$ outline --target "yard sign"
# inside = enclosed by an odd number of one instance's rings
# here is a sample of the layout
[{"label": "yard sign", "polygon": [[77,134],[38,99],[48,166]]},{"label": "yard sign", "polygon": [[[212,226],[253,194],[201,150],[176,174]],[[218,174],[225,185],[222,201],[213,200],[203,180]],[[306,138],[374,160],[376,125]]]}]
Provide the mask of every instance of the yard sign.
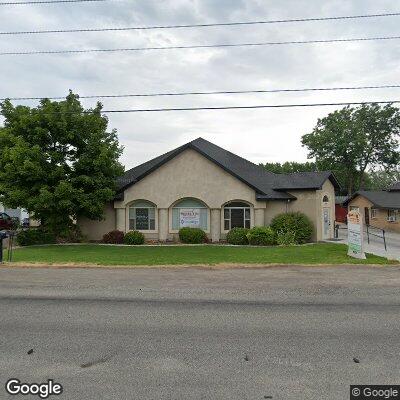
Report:
[{"label": "yard sign", "polygon": [[349,212],[347,217],[348,219],[348,255],[357,258],[362,259],[366,258],[363,247],[363,226],[362,219],[361,215],[359,211],[354,210]]},{"label": "yard sign", "polygon": [[188,209],[184,208],[186,209],[180,209],[180,227],[184,227],[199,228],[200,226],[200,209]]}]

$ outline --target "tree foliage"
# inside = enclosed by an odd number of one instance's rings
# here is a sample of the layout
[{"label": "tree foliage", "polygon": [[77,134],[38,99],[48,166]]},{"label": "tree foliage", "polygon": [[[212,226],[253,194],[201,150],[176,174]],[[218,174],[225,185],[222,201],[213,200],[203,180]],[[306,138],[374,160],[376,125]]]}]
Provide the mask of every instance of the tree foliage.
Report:
[{"label": "tree foliage", "polygon": [[37,219],[57,232],[71,224],[71,220],[83,216],[93,219],[102,219],[104,204],[113,199],[116,177],[123,173],[123,168],[118,161],[123,149],[118,144],[116,131],[107,131],[108,119],[101,114],[102,106],[99,102],[94,109],[84,110],[77,95],[70,92],[65,100],[59,102],[43,99],[37,107],[14,106],[7,100],[1,104],[1,113],[5,119],[4,126],[0,131],[0,195],[7,206],[24,208]]},{"label": "tree foliage", "polygon": [[302,144],[308,148],[308,158],[315,157],[318,164],[332,170],[340,170],[343,174],[342,180],[346,181],[348,194],[353,193],[357,179],[361,190],[365,185],[365,173],[368,169],[383,168],[390,170],[399,165],[400,159],[399,147],[400,119],[400,113],[398,109],[389,104],[382,107],[377,104],[365,104],[356,108],[348,107],[338,110],[319,120],[316,126],[312,132],[302,137]]},{"label": "tree foliage", "polygon": [[318,170],[317,166],[315,162],[306,162],[302,163],[298,162],[286,162],[282,163],[276,162],[275,163],[271,163],[259,164],[263,167],[268,171],[275,173],[281,173],[288,174],[286,173],[307,172],[313,172]]}]

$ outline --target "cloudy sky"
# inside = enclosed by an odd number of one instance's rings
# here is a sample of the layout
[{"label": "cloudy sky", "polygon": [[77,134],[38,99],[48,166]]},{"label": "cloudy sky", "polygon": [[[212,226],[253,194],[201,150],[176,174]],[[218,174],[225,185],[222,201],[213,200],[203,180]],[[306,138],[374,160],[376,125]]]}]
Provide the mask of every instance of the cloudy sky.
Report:
[{"label": "cloudy sky", "polygon": [[[389,41],[238,48],[178,50],[138,52],[17,56],[0,56],[0,97],[35,96],[63,96],[70,89],[81,95],[195,91],[277,89],[292,88],[400,84],[400,40]],[[105,2],[38,5],[0,6],[0,31],[140,26],[224,22],[366,14],[400,11],[399,3],[391,0],[174,0],[109,0]],[[122,162],[129,168],[193,139],[201,136],[254,162],[305,161],[308,153],[300,144],[300,136],[311,131],[318,118],[332,111],[334,107],[306,108],[114,114],[109,116],[110,127],[118,130],[120,142],[125,148]],[[399,16],[373,19],[224,27],[92,33],[0,36],[0,52],[13,51],[136,47],[344,38],[400,35]],[[105,109],[218,106],[385,100],[400,99],[400,89],[328,92],[226,95],[109,99],[102,100]],[[84,105],[88,107],[95,105],[95,100],[84,100]]]}]

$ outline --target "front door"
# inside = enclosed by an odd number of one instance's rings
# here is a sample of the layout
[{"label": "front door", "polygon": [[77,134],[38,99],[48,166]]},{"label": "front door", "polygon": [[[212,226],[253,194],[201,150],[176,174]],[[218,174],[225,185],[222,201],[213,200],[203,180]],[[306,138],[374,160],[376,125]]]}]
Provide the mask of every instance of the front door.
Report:
[{"label": "front door", "polygon": [[330,239],[331,237],[331,217],[330,208],[323,208],[323,239]]},{"label": "front door", "polygon": [[369,209],[370,208],[366,207],[364,209],[365,220],[365,224],[368,225],[369,225]]}]

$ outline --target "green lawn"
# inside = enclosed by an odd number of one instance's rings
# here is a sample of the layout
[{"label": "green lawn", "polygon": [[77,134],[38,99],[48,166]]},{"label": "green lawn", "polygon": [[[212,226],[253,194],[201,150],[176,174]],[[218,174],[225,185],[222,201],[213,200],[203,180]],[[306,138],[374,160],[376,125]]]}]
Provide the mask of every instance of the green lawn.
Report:
[{"label": "green lawn", "polygon": [[94,244],[74,245],[54,245],[20,248],[13,251],[13,262],[42,263],[87,263],[103,265],[159,265],[232,263],[249,264],[253,263],[264,264],[274,263],[285,264],[385,264],[390,263],[384,258],[368,254],[367,260],[359,260],[346,256],[347,247],[340,244],[325,243],[305,246],[279,247],[216,246],[211,245],[199,246],[158,246],[136,247],[107,246]]}]

